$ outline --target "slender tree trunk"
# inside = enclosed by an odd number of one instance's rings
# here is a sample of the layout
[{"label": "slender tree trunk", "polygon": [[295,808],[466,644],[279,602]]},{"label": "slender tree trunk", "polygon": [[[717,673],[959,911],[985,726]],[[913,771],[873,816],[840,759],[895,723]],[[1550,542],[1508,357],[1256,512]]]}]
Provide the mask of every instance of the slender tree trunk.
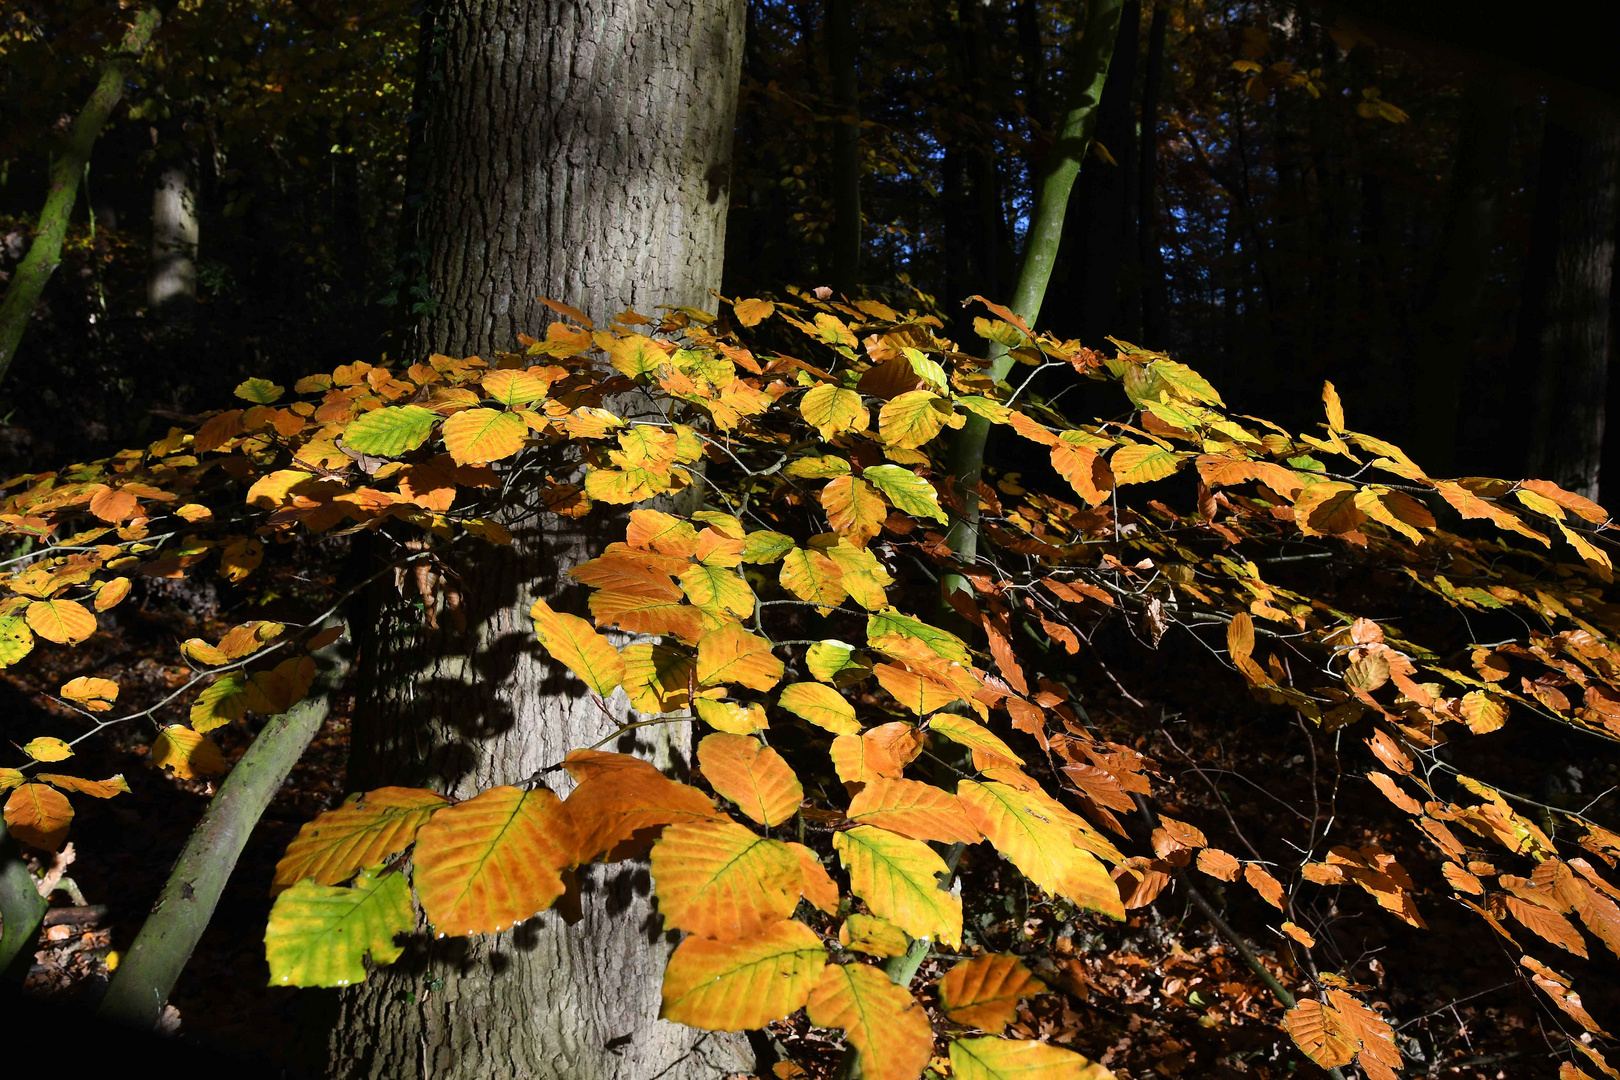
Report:
[{"label": "slender tree trunk", "polygon": [[198,213],[195,152],[177,130],[178,143],[155,172],[152,203],[152,230],[148,284],[148,304],[153,311],[163,316],[184,315],[191,313],[197,294],[197,275],[196,264],[200,234]]},{"label": "slender tree trunk", "polygon": [[1536,417],[1529,472],[1597,500],[1606,400],[1611,287],[1615,249],[1616,199],[1620,191],[1620,117],[1608,107],[1555,100],[1548,118],[1537,199],[1552,198],[1557,211],[1537,217],[1556,228],[1556,242],[1535,339],[1539,361]]},{"label": "slender tree trunk", "polygon": [[1079,337],[1088,346],[1099,347],[1105,335],[1125,333],[1119,317],[1120,275],[1126,251],[1127,218],[1131,214],[1129,169],[1134,163],[1134,121],[1131,108],[1134,86],[1141,6],[1138,0],[1127,0],[1121,12],[1117,39],[1097,115],[1096,139],[1114,160],[1111,164],[1094,153],[1083,163],[1075,193],[1076,211],[1074,301],[1080,312]]},{"label": "slender tree trunk", "polygon": [[830,235],[830,278],[835,291],[853,297],[858,282],[863,231],[860,192],[860,122],[857,73],[858,38],[853,0],[827,0],[824,32],[830,78],[832,103],[838,115],[834,125],[831,164],[834,219]]},{"label": "slender tree trunk", "polygon": [[[1069,105],[1063,126],[1035,186],[1031,220],[1017,283],[1009,307],[1032,326],[1040,314],[1060,245],[1067,208],[1081,164],[1089,150],[1103,88],[1109,70],[1124,4],[1119,0],[1094,0],[1088,5],[1087,26],[1071,81]],[[964,496],[965,511],[953,521],[947,542],[960,558],[971,564],[976,555],[978,500],[973,490],[980,478],[990,424],[981,416],[970,416],[952,442],[945,468]],[[1006,349],[992,346],[988,374],[997,382],[1006,379],[1014,361]],[[965,581],[955,574],[942,580],[942,588],[967,590]]]},{"label": "slender tree trunk", "polygon": [[1138,170],[1138,255],[1143,344],[1151,348],[1164,348],[1164,270],[1157,229],[1156,193],[1158,162],[1158,109],[1162,86],[1168,9],[1167,0],[1157,0],[1151,19],[1141,106],[1140,151]]},{"label": "slender tree trunk", "polygon": [[1472,77],[1464,93],[1461,131],[1445,218],[1434,265],[1422,301],[1420,338],[1415,370],[1415,398],[1420,419],[1411,444],[1419,462],[1435,476],[1448,476],[1456,473],[1456,451],[1462,390],[1480,317],[1506,186],[1505,170],[1511,139],[1511,100],[1495,78],[1481,73]]},{"label": "slender tree trunk", "polygon": [[151,5],[138,9],[123,38],[111,49],[101,68],[96,87],[74,121],[63,147],[51,164],[46,200],[30,248],[15,270],[0,305],[0,383],[4,380],[41,294],[60,261],[61,249],[81,181],[97,138],[123,95],[127,74],[141,56],[163,19],[157,6]]},{"label": "slender tree trunk", "polygon": [[[513,347],[520,332],[539,333],[549,318],[536,296],[566,300],[604,322],[627,307],[652,312],[656,304],[709,306],[719,282],[744,11],[740,0],[690,0],[672,5],[622,0],[578,3],[448,0],[437,14],[443,66],[427,102],[423,140],[428,171],[423,232],[430,303],[409,357],[430,349],[463,355]],[[330,1042],[329,1076],[383,1080],[712,1078],[750,1069],[745,1039],[696,1031],[658,1020],[660,976],[671,944],[653,909],[645,863],[628,862],[581,872],[582,919],[568,926],[556,911],[499,935],[414,945],[404,960],[341,996],[341,1018]],[[530,776],[617,726],[537,645],[528,611],[537,595],[568,608],[567,572],[600,548],[612,530],[598,518],[582,523],[547,517],[517,531],[512,548],[481,548],[459,567],[465,625],[429,632],[403,604],[386,604],[372,622],[375,638],[363,651],[361,702],[354,729],[350,784],[357,789],[388,783],[425,784],[456,797]],[[688,741],[683,725],[648,727],[624,746],[667,766],[680,761]]]}]

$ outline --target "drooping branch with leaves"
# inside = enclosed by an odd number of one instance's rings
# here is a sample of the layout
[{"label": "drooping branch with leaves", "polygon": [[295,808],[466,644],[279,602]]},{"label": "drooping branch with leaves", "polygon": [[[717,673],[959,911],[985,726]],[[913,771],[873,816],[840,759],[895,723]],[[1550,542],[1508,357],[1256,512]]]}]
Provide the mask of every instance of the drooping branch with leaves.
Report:
[{"label": "drooping branch with leaves", "polygon": [[[1071,1050],[1002,1036],[1020,1000],[1046,988],[1017,957],[966,948],[959,865],[998,857],[1073,918],[1123,919],[1177,880],[1231,883],[1274,908],[1278,939],[1309,977],[1286,1016],[1287,1032],[1317,1065],[1391,1078],[1403,1062],[1390,1022],[1329,964],[1311,899],[1316,890],[1363,889],[1394,920],[1422,928],[1419,895],[1438,890],[1519,951],[1526,976],[1576,1025],[1601,1034],[1551,950],[1620,952],[1619,836],[1585,813],[1557,810],[1460,772],[1445,749],[1513,723],[1560,725],[1610,752],[1620,737],[1620,616],[1605,597],[1612,578],[1608,513],[1550,482],[1431,478],[1394,444],[1352,430],[1330,383],[1316,435],[1230,412],[1209,382],[1171,357],[1121,344],[1112,356],[1037,332],[1013,311],[988,302],[975,328],[1020,370],[1055,365],[1123,390],[1119,417],[1074,423],[942,337],[934,316],[796,294],[793,301],[737,300],[720,316],[680,307],[656,322],[627,312],[605,329],[563,304],[543,337],[491,358],[434,356],[398,370],[356,362],[285,388],[254,378],[237,389],[243,405],[113,458],[10,482],[0,526],[18,548],[0,579],[0,661],[21,664],[36,647],[78,647],[131,591],[131,577],[219,574],[250,587],[267,562],[327,537],[368,533],[384,569],[420,590],[426,620],[457,617],[452,582],[529,515],[587,516],[630,506],[624,535],[571,574],[586,592],[576,610],[534,602],[537,643],[602,707],[601,739],[456,803],[427,788],[364,791],[305,825],[278,865],[265,947],[274,986],[350,986],[411,948],[421,918],[437,938],[504,933],[551,910],[582,865],[647,857],[665,930],[682,934],[663,978],[663,1017],[707,1030],[752,1030],[804,1008],[812,1025],[842,1031],[866,1077],[915,1078],[942,1051],[957,1077],[1107,1076]],[[1376,844],[1336,843],[1312,820],[1291,867],[1213,847],[1200,823],[1153,810],[1170,785],[1158,764],[1096,725],[1077,689],[1073,660],[1119,632],[1156,647],[1167,634],[1191,635],[1264,707],[1293,712],[1324,745],[1365,744],[1365,776],[1432,846],[1433,881]],[[283,714],[308,691],[330,632],[258,621],[180,647],[195,676],[157,707],[119,716],[115,682],[84,676],[61,687],[91,736],[117,722],[153,725],[152,764],[184,776],[225,770],[210,732],[250,714]],[[0,775],[10,836],[44,850],[65,840],[75,797],[115,798],[126,784],[61,773],[74,745],[40,736]],[[1029,445],[1068,486],[1060,491],[978,480],[975,543],[965,558],[945,532],[965,503],[942,465],[944,437],[974,417]],[[1286,575],[1304,559],[1355,568],[1416,605],[1482,618],[1506,612],[1524,629],[1507,639],[1432,644],[1349,604],[1327,576]],[[628,752],[652,724],[690,729],[696,767],[681,781]],[[942,961],[930,988],[915,984],[918,966],[873,963],[923,951]],[[940,626],[938,581],[951,574],[967,586],[946,595],[959,621]],[[606,407],[632,399],[634,420]],[[607,707],[622,694],[634,719]]]}]

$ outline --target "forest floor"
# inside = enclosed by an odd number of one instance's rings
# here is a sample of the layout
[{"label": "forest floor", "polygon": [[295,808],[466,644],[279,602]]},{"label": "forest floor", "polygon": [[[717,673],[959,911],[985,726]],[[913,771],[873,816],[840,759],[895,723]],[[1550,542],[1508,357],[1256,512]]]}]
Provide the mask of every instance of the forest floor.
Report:
[{"label": "forest floor", "polygon": [[[1264,983],[1175,884],[1121,925],[1086,913],[1066,914],[1033,893],[988,851],[971,849],[961,868],[969,949],[1019,953],[1051,990],[1026,1002],[1008,1034],[1068,1046],[1100,1062],[1122,1080],[1183,1076],[1268,1079],[1325,1075],[1301,1055],[1280,1027],[1283,1010]],[[1569,1051],[1545,1006],[1513,971],[1515,958],[1502,950],[1478,950],[1478,930],[1437,895],[1423,904],[1431,930],[1416,934],[1346,899],[1327,913],[1352,970],[1398,1029],[1408,1074],[1483,1080],[1558,1076],[1557,1050]],[[132,791],[111,801],[76,799],[70,865],[58,866],[83,896],[57,891],[26,985],[31,995],[64,1003],[91,1004],[107,984],[110,959],[127,949],[213,788],[205,780],[183,780],[149,767],[144,732],[113,730],[74,760],[83,775],[124,774]],[[274,864],[301,824],[342,799],[351,702],[342,699],[252,835],[210,926],[174,992],[164,1025],[184,1042],[238,1060],[276,1061],[298,1044],[302,992],[269,987],[262,940]],[[78,734],[80,722],[44,697],[68,678],[91,671],[120,682],[124,704],[144,708],[190,675],[171,664],[178,617],[149,602],[150,614],[132,609],[82,650],[45,650],[26,665],[0,674],[0,734]],[[1251,840],[1266,844],[1267,804],[1308,798],[1297,762],[1261,738],[1219,738],[1190,725],[1184,737],[1221,750],[1201,754],[1204,766],[1246,776],[1267,798],[1240,807]],[[1267,933],[1264,913],[1250,892],[1199,878],[1210,899],[1252,942],[1267,969],[1298,996],[1313,996],[1313,981]],[[767,1032],[780,1061],[760,1065],[762,1077],[829,1078],[843,1053],[841,1042],[810,1029],[801,1011]],[[1219,821],[1225,811],[1194,770],[1164,769],[1176,799],[1161,799],[1161,808],[1183,819]],[[230,761],[245,751],[253,732],[240,721],[214,733]],[[1134,745],[1162,761],[1176,760],[1166,732],[1139,729]],[[942,1054],[951,1025],[927,996]],[[1361,835],[1379,836],[1379,823],[1362,821]],[[1094,703],[1096,717],[1123,703]],[[1398,833],[1392,812],[1382,833]]]}]

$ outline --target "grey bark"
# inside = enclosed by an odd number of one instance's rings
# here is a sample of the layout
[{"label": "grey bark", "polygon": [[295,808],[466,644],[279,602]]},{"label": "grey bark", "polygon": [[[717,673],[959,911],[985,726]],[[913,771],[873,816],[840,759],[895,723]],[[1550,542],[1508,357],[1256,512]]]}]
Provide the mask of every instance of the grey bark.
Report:
[{"label": "grey bark", "polygon": [[163,314],[187,313],[196,299],[197,285],[196,263],[200,233],[194,168],[188,152],[184,151],[158,171],[153,188],[151,262],[148,284],[148,302],[151,308]]},{"label": "grey bark", "polygon": [[[745,21],[742,0],[603,0],[583,3],[452,0],[435,13],[440,50],[424,111],[424,265],[433,303],[402,363],[429,349],[463,356],[514,347],[519,331],[539,335],[550,316],[533,298],[546,295],[581,307],[601,324],[629,306],[654,315],[658,304],[713,306],[709,290],[719,286],[728,193],[730,142]],[[675,1080],[750,1072],[753,1062],[742,1036],[699,1032],[658,1020],[660,978],[671,944],[653,908],[646,864],[632,861],[580,872],[581,919],[569,926],[556,910],[497,936],[414,944],[401,961],[343,994],[329,1046],[328,1076],[393,1080],[543,1078]],[[517,528],[511,549],[481,548],[460,565],[465,627],[446,616],[432,633],[403,605],[388,603],[369,621],[376,638],[362,645],[361,698],[354,728],[349,785],[358,790],[386,783],[423,784],[463,799],[491,785],[519,782],[615,728],[568,670],[541,654],[528,612],[535,597],[579,610],[566,573],[610,538],[614,525],[595,515],[581,523],[547,517]],[[638,728],[638,738],[615,745],[677,768],[689,743],[686,725]],[[560,772],[545,777],[565,793],[568,779]],[[622,694],[609,707],[622,717]]]},{"label": "grey bark", "polygon": [[1599,496],[1599,474],[1605,425],[1610,309],[1620,175],[1620,117],[1611,107],[1555,102],[1549,114],[1543,157],[1542,188],[1537,198],[1556,198],[1556,240],[1539,333],[1539,379],[1536,420],[1529,472],[1596,500]]}]

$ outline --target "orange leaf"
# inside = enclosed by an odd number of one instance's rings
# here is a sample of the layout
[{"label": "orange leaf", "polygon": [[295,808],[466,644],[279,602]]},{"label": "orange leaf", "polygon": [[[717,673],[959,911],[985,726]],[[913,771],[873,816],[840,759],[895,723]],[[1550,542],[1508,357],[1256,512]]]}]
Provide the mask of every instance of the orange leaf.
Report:
[{"label": "orange leaf", "polygon": [[540,642],[551,656],[568,667],[595,693],[602,698],[609,697],[624,679],[625,669],[623,658],[607,639],[597,634],[585,620],[573,615],[553,611],[544,600],[535,600],[530,612]]},{"label": "orange leaf", "polygon": [[1243,870],[1245,880],[1269,903],[1281,910],[1283,906],[1284,892],[1282,884],[1259,863],[1246,863]]},{"label": "orange leaf", "polygon": [[566,800],[569,812],[577,827],[580,862],[588,862],[606,851],[613,859],[613,849],[639,831],[677,822],[727,820],[701,790],[666,778],[649,763],[622,754],[599,755],[583,758],[578,750],[570,755],[568,766],[581,783]]},{"label": "orange leaf", "polygon": [[43,849],[56,850],[66,837],[74,814],[71,804],[62,794],[53,788],[40,783],[25,783],[14,790],[5,805],[3,813],[4,820],[11,835],[21,841]]},{"label": "orange leaf", "polygon": [[828,521],[836,532],[849,538],[854,545],[863,546],[879,532],[887,515],[887,508],[881,496],[865,481],[846,475],[832,480],[821,490],[820,501],[828,515]]},{"label": "orange leaf", "polygon": [[1241,870],[1241,864],[1235,857],[1220,849],[1207,848],[1197,852],[1196,865],[1201,872],[1225,881],[1235,881]]},{"label": "orange leaf", "polygon": [[578,864],[578,845],[569,812],[554,794],[542,788],[528,792],[502,785],[438,812],[416,832],[414,883],[424,911],[439,936],[464,936],[498,931],[543,913],[565,891],[560,871]]},{"label": "orange leaf", "polygon": [[442,431],[445,448],[458,465],[490,463],[510,457],[522,449],[529,428],[522,417],[516,414],[487,408],[477,408],[456,413],[445,420]]},{"label": "orange leaf", "polygon": [[803,798],[803,789],[797,777],[785,761],[776,751],[745,735],[715,733],[705,736],[699,743],[697,754],[704,777],[719,794],[733,802],[750,818],[767,826],[775,826],[789,819],[796,813]]},{"label": "orange leaf", "polygon": [[663,983],[661,1018],[708,1030],[739,1031],[758,1029],[803,1007],[817,983],[826,964],[825,951],[818,936],[803,924],[792,920],[772,923],[754,935],[721,942],[689,934],[670,956]]},{"label": "orange leaf", "polygon": [[783,662],[772,655],[770,642],[746,631],[737,623],[729,623],[704,635],[698,644],[697,679],[704,687],[733,682],[760,691],[769,690],[779,682],[785,669]]},{"label": "orange leaf", "polygon": [[336,885],[353,876],[359,869],[384,863],[411,845],[422,825],[437,811],[448,805],[446,798],[429,790],[398,787],[387,787],[350,796],[339,808],[324,812],[302,826],[276,867],[271,890],[273,895],[307,877],[322,885]]},{"label": "orange leaf", "polygon": [[876,826],[912,839],[948,843],[975,843],[984,838],[971,823],[954,795],[925,783],[902,779],[891,779],[878,776],[866,781],[866,786],[853,797],[847,812],[848,819],[858,823]]},{"label": "orange leaf", "polygon": [[49,783],[63,790],[85,794],[99,798],[108,799],[130,791],[129,785],[121,773],[102,781],[94,781],[83,778],[49,773],[41,773],[36,777],[39,781]]},{"label": "orange leaf", "polygon": [[707,937],[734,938],[755,933],[790,915],[800,895],[799,858],[781,842],[763,838],[730,820],[668,826],[652,848],[651,865],[660,911],[668,929],[683,929]]},{"label": "orange leaf", "polygon": [[1346,1031],[1342,1019],[1335,1010],[1314,999],[1305,999],[1285,1014],[1284,1024],[1293,1040],[1313,1062],[1325,1069],[1338,1067],[1351,1063],[1359,1041]]},{"label": "orange leaf", "polygon": [[790,842],[786,846],[793,852],[798,861],[801,878],[801,895],[818,909],[828,914],[834,914],[839,906],[840,894],[837,886],[822,864],[819,857],[813,850],[802,844]]},{"label": "orange leaf", "polygon": [[34,601],[28,605],[25,614],[26,623],[38,636],[55,643],[75,645],[85,640],[95,632],[96,622],[95,615],[74,600],[47,599]]},{"label": "orange leaf", "polygon": [[1043,992],[1047,988],[1017,957],[1003,954],[988,954],[957,963],[938,983],[941,1005],[947,1017],[957,1023],[998,1034],[1015,1018],[1018,1000]]},{"label": "orange leaf", "polygon": [[826,966],[805,1007],[812,1025],[844,1029],[848,1041],[858,1052],[862,1076],[869,1080],[917,1080],[930,1058],[934,1038],[926,1012],[905,987],[897,986],[879,969],[861,963]]}]

